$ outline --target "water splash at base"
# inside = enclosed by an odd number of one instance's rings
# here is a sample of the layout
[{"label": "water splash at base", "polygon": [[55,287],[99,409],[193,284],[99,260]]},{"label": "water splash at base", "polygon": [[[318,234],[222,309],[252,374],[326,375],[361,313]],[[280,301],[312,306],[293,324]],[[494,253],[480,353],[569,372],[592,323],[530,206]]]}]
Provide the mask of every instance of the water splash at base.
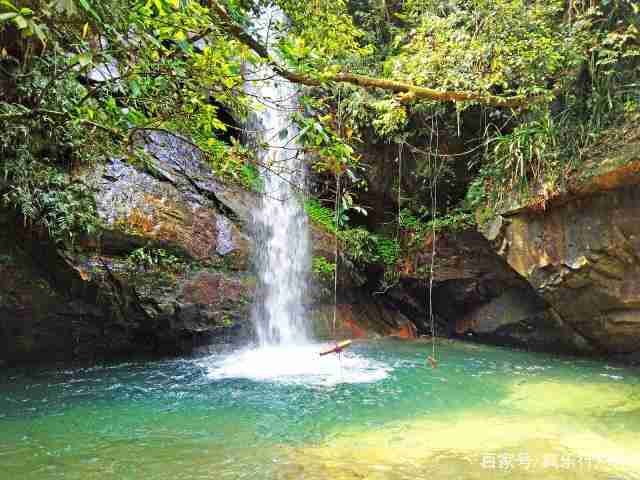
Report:
[{"label": "water splash at base", "polygon": [[336,355],[319,356],[319,352],[328,346],[327,344],[314,344],[302,346],[277,346],[243,350],[226,356],[216,354],[199,363],[207,369],[209,378],[216,380],[225,379],[248,379],[256,381],[268,381],[276,383],[296,384],[312,386],[333,386],[339,384],[370,383],[379,381],[387,377],[391,370],[389,366],[381,362],[350,352],[343,352],[341,358]]}]

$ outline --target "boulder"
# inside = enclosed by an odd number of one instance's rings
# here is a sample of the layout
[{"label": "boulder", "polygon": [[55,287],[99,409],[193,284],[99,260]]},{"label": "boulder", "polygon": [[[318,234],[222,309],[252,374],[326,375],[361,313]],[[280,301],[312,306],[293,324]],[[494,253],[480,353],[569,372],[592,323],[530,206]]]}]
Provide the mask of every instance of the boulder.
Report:
[{"label": "boulder", "polygon": [[334,321],[334,306],[331,302],[327,302],[314,305],[309,309],[309,315],[313,323],[315,337],[320,339],[375,338],[392,336],[402,338],[416,338],[417,332],[413,323],[399,311],[382,299],[371,296],[362,291],[353,290],[342,293],[338,299],[338,303],[335,309],[335,325]]}]

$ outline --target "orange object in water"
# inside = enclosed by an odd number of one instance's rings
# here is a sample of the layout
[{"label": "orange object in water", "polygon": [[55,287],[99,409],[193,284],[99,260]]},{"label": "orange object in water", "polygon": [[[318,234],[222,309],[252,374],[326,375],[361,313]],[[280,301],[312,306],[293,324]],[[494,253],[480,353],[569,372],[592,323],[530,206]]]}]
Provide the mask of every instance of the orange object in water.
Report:
[{"label": "orange object in water", "polygon": [[350,345],[351,347],[352,341],[350,340],[346,340],[336,344],[335,346],[320,352],[320,356],[322,356],[333,353],[341,353],[344,349],[349,347]]},{"label": "orange object in water", "polygon": [[430,364],[432,368],[433,369],[437,368],[438,365],[436,360],[431,356],[429,356],[428,355],[427,360]]}]

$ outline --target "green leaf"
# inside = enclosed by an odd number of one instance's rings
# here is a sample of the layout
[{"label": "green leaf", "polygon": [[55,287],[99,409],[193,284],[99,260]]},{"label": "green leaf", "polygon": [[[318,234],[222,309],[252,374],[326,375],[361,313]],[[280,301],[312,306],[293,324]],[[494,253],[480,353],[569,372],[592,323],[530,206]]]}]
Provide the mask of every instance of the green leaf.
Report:
[{"label": "green leaf", "polygon": [[46,35],[44,31],[39,24],[33,23],[32,25],[32,29],[37,38],[44,44],[45,42],[46,44]]},{"label": "green leaf", "polygon": [[140,96],[141,94],[141,90],[139,82],[135,79],[130,81],[130,88],[132,97],[136,98]]},{"label": "green leaf", "polygon": [[74,0],[55,0],[52,4],[55,10],[69,16],[75,15],[77,13],[77,9]]},{"label": "green leaf", "polygon": [[102,20],[95,10],[93,9],[87,0],[78,0],[83,9],[92,15],[98,22],[102,23]]},{"label": "green leaf", "polygon": [[27,20],[23,17],[19,15],[14,18],[14,22],[19,30],[27,29],[28,25],[28,24]]},{"label": "green leaf", "polygon": [[16,12],[19,12],[19,9],[13,4],[7,0],[1,0],[0,3],[0,5],[4,6]]},{"label": "green leaf", "polygon": [[0,14],[0,22],[5,22],[14,18],[18,16],[18,14],[13,12],[7,12],[9,13],[4,13]]},{"label": "green leaf", "polygon": [[92,62],[92,57],[91,53],[87,52],[86,52],[79,55],[78,56],[78,62],[82,68],[83,67],[84,67],[91,64]]}]

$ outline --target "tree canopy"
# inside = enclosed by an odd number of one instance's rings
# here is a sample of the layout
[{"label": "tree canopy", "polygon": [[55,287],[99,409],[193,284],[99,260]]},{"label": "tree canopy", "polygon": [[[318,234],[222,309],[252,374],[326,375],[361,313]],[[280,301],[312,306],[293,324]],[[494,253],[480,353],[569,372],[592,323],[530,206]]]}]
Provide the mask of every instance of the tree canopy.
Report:
[{"label": "tree canopy", "polygon": [[[373,125],[379,139],[403,143],[427,134],[428,119],[440,118],[439,128],[455,128],[468,111],[494,120],[483,122],[480,160],[474,159],[478,176],[469,193],[485,198],[496,185],[548,177],[547,166],[561,176],[565,158],[575,156],[604,128],[637,111],[640,49],[640,7],[632,0],[364,0],[109,0],[4,0],[0,2],[0,124],[4,132],[0,146],[4,172],[3,200],[36,222],[63,215],[55,210],[68,198],[83,198],[79,186],[69,192],[60,177],[69,164],[93,161],[105,155],[124,154],[134,162],[147,162],[130,135],[138,129],[162,129],[186,136],[208,155],[212,167],[220,176],[250,186],[255,182],[256,160],[240,140],[243,120],[248,112],[259,107],[259,101],[247,93],[244,84],[261,79],[250,78],[242,65],[269,62],[277,73],[302,86],[301,111],[292,120],[301,125],[302,137],[319,170],[342,171],[357,163],[355,150],[362,133]],[[272,46],[262,44],[251,21],[263,7],[275,4],[288,16],[287,24],[277,22],[271,27],[282,32]],[[64,221],[69,225],[87,223],[70,212]],[[43,197],[49,191],[57,192],[60,205]]]}]

